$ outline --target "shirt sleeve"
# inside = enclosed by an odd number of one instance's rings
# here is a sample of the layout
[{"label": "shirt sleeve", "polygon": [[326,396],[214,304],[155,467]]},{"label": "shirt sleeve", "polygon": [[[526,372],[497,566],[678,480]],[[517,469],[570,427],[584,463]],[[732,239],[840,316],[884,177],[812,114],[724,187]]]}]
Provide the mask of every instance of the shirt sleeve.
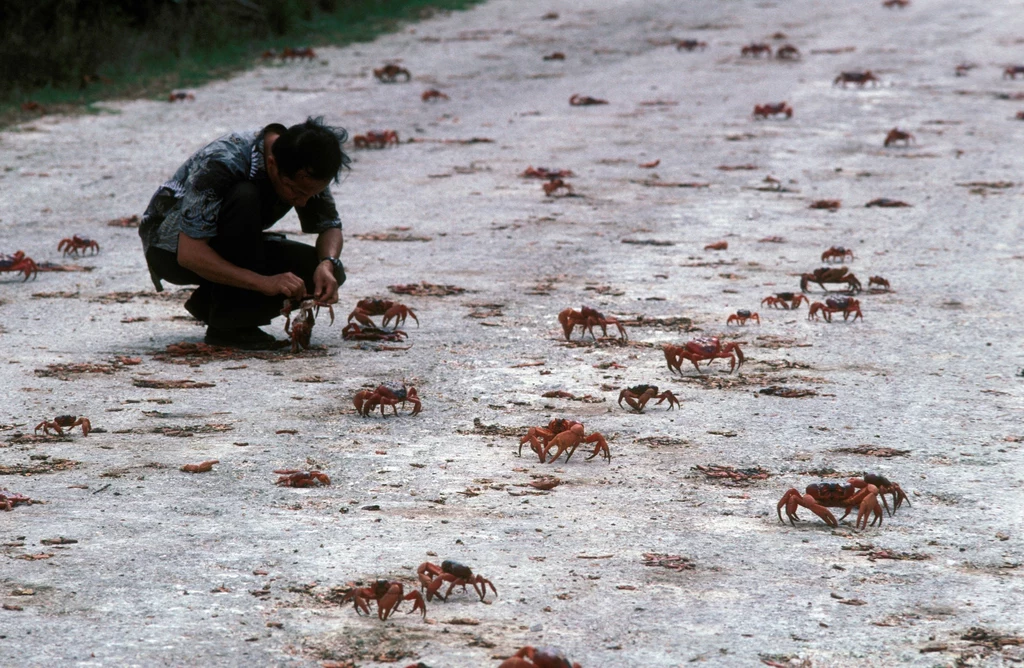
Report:
[{"label": "shirt sleeve", "polygon": [[306,233],[320,233],[333,228],[341,229],[342,225],[329,187],[317,195],[309,199],[304,207],[296,208],[296,212],[300,221],[302,231]]},{"label": "shirt sleeve", "polygon": [[180,217],[180,231],[193,239],[206,239],[217,235],[217,221],[224,198],[233,186],[245,180],[247,176],[243,165],[218,151],[211,151],[206,154],[197,156],[196,161],[183,185],[181,196]]}]

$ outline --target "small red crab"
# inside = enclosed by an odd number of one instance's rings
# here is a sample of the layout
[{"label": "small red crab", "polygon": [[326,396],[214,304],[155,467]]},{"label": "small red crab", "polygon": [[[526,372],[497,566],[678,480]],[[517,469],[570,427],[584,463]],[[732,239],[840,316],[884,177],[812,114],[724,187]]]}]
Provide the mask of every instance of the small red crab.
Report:
[{"label": "small red crab", "polygon": [[347,592],[341,601],[342,605],[351,599],[358,614],[361,612],[370,615],[369,602],[376,601],[378,608],[378,616],[381,621],[386,621],[389,616],[397,610],[403,600],[411,600],[415,602],[408,614],[421,610],[425,620],[426,612],[425,603],[419,591],[413,590],[408,594],[404,594],[404,586],[398,582],[380,579],[375,581],[374,586],[365,588],[354,587]]},{"label": "small red crab", "polygon": [[406,387],[403,383],[400,387],[381,385],[373,390],[362,390],[354,396],[353,403],[359,414],[364,417],[369,416],[370,412],[379,405],[382,413],[382,417],[386,417],[385,406],[391,406],[396,416],[398,415],[397,404],[401,403],[404,407],[406,402],[413,403],[413,408],[410,414],[415,415],[421,411],[421,402],[415,387]]},{"label": "small red crab", "polygon": [[703,51],[707,47],[707,43],[693,39],[684,39],[676,42],[676,47],[677,51],[682,50],[690,51],[699,50]]},{"label": "small red crab", "polygon": [[614,324],[618,329],[621,341],[626,342],[628,338],[625,328],[616,318],[606,316],[592,308],[583,305],[579,311],[571,308],[565,309],[558,314],[558,320],[562,327],[566,340],[570,340],[571,335],[575,327],[579,326],[583,332],[589,331],[592,337],[597,340],[593,330],[594,326],[600,326],[602,330],[602,336],[607,338],[607,327]]},{"label": "small red crab", "polygon": [[569,100],[569,104],[573,106],[581,106],[600,105],[609,104],[606,100],[578,94],[573,94]]},{"label": "small red crab", "polygon": [[536,178],[550,180],[573,177],[575,175],[571,170],[565,169],[551,169],[543,167],[535,168],[528,166],[519,176],[526,178]]},{"label": "small red crab", "polygon": [[671,344],[663,344],[663,350],[669,370],[682,374],[681,365],[683,360],[690,360],[700,375],[701,372],[698,362],[707,360],[709,364],[716,358],[730,359],[730,374],[746,360],[738,344],[734,342],[727,342],[723,344],[717,336],[710,338],[699,338],[688,342],[682,346],[678,346]]},{"label": "small red crab", "polygon": [[20,250],[11,255],[0,254],[0,273],[7,272],[24,273],[25,277],[22,281],[27,281],[30,277],[35,278],[38,272],[38,265],[30,258],[26,256],[24,252]]},{"label": "small red crab", "polygon": [[372,341],[399,342],[408,337],[406,332],[397,329],[391,330],[382,329],[375,326],[361,326],[355,323],[350,323],[342,329],[342,336],[344,340],[361,341]]},{"label": "small red crab", "polygon": [[834,80],[833,85],[841,85],[844,89],[848,83],[853,83],[862,88],[870,81],[874,87],[880,80],[869,70],[865,71],[852,71],[840,73]]},{"label": "small red crab", "polygon": [[741,47],[741,57],[759,57],[763,54],[770,58],[772,55],[772,49],[770,45],[763,43],[752,43]]},{"label": "small red crab", "polygon": [[852,313],[854,322],[858,318],[863,318],[860,308],[859,300],[849,297],[830,298],[826,299],[825,303],[817,302],[812,303],[809,310],[808,319],[812,319],[816,320],[819,311],[827,322],[832,322],[831,314],[839,312],[842,312],[846,321]]},{"label": "small red crab", "polygon": [[788,310],[799,308],[802,302],[810,303],[810,300],[804,295],[791,292],[781,292],[765,298],[761,301],[761,305],[767,305],[773,308],[782,308]]},{"label": "small red crab", "polygon": [[280,54],[280,58],[283,60],[287,59],[291,60],[300,59],[307,59],[311,61],[315,59],[316,55],[315,51],[310,47],[285,47]]},{"label": "small red crab", "polygon": [[758,314],[745,309],[738,311],[727,318],[727,326],[731,325],[735,323],[739,325],[744,325],[748,319],[754,320],[760,326],[760,319]]},{"label": "small red crab", "polygon": [[825,262],[835,258],[838,258],[841,262],[845,261],[847,257],[852,261],[854,260],[854,254],[852,250],[839,246],[832,246],[821,254],[821,261]]},{"label": "small red crab", "polygon": [[408,70],[400,66],[393,64],[388,64],[381,68],[372,70],[374,75],[381,83],[392,83],[397,82],[399,76],[403,76],[405,82],[410,81],[411,75]]},{"label": "small red crab", "polygon": [[555,195],[556,192],[560,190],[564,190],[566,195],[573,195],[573,189],[571,185],[560,178],[555,178],[548,181],[541,186],[546,196],[550,197]]},{"label": "small red crab", "polygon": [[449,96],[438,90],[434,89],[428,89],[421,94],[421,99],[423,102],[427,102],[435,100],[450,100]]},{"label": "small red crab", "polygon": [[281,486],[301,488],[320,486],[329,486],[331,482],[330,478],[325,474],[319,471],[313,470],[282,469],[272,471],[280,476],[275,484]]},{"label": "small red crab", "polygon": [[19,493],[11,492],[5,489],[0,489],[0,510],[9,511],[19,504],[32,505],[32,499]]},{"label": "small red crab", "polygon": [[524,646],[511,657],[503,661],[498,668],[583,668],[578,662],[570,662],[562,650],[552,647],[547,647],[536,649],[531,646]]},{"label": "small red crab", "polygon": [[[429,603],[434,595],[446,601],[453,588],[460,585],[465,592],[467,585],[471,585],[484,603],[488,585],[496,596],[497,592],[491,581],[479,575],[475,575],[469,567],[452,560],[444,560],[440,567],[430,562],[423,562],[417,569],[417,575],[421,584],[421,590],[426,591],[426,599]],[[438,591],[445,582],[451,583],[443,596]]]},{"label": "small red crab", "polygon": [[65,435],[63,429],[70,430],[77,426],[81,426],[83,436],[87,436],[91,429],[91,424],[88,418],[71,415],[61,415],[54,417],[52,421],[44,421],[37,424],[34,431],[38,432],[41,428],[45,434],[49,434],[51,429],[61,436]]},{"label": "small red crab", "polygon": [[353,144],[356,149],[383,149],[391,145],[397,145],[400,143],[398,133],[392,130],[385,130],[381,131],[369,131],[363,135],[355,135],[353,138]]},{"label": "small red crab", "polygon": [[542,464],[544,461],[544,453],[550,440],[555,436],[570,429],[573,426],[580,423],[564,418],[555,418],[550,421],[547,427],[530,427],[525,435],[521,438],[518,452],[518,456],[522,457],[522,448],[526,443],[530,443],[531,448],[539,457]]},{"label": "small red crab", "polygon": [[83,253],[88,250],[91,250],[93,255],[99,252],[99,244],[90,239],[76,235],[72,235],[71,239],[61,239],[59,244],[57,244],[57,250],[62,250],[64,255],[73,255],[77,256],[80,249]]},{"label": "small red crab", "polygon": [[911,205],[902,201],[883,197],[881,198],[877,198],[870,201],[865,204],[866,208],[876,207],[887,208],[897,208],[910,207]]},{"label": "small red crab", "polygon": [[808,283],[813,282],[818,284],[825,290],[824,283],[843,283],[847,284],[849,290],[855,292],[860,291],[862,287],[858,279],[844,266],[840,267],[825,267],[819,268],[810,273],[802,274],[800,286],[802,292],[806,292]]},{"label": "small red crab", "polygon": [[835,211],[839,209],[841,205],[841,200],[834,200],[824,199],[822,200],[814,200],[808,207],[812,209],[819,209],[831,211]]},{"label": "small red crab", "polygon": [[910,5],[910,0],[884,0],[882,4],[887,8],[904,8]]},{"label": "small red crab", "polygon": [[[600,454],[610,463],[610,452],[605,438],[600,432],[594,432],[585,436],[584,424],[576,422],[569,429],[558,434],[549,440],[541,456],[541,460],[551,463],[557,460],[562,454],[566,452],[566,464],[581,443],[595,444],[594,451],[585,459],[590,460]],[[557,451],[548,459],[548,455],[553,447]]]},{"label": "small red crab", "polygon": [[887,291],[891,290],[890,284],[888,280],[880,276],[870,276],[868,284],[870,290],[873,285],[878,285],[878,290]]},{"label": "small red crab", "polygon": [[1005,68],[1003,72],[1003,79],[1008,78],[1015,79],[1018,74],[1024,75],[1024,65],[1013,65]]},{"label": "small red crab", "polygon": [[553,52],[553,53],[543,56],[542,61],[565,61],[565,54],[561,52]]},{"label": "small red crab", "polygon": [[674,406],[680,406],[679,401],[671,391],[667,390],[663,392],[659,393],[659,388],[653,385],[641,384],[621,390],[618,401],[620,408],[624,400],[636,413],[642,413],[647,403],[652,399],[657,399],[656,406],[666,401],[668,402],[668,409],[672,410]]},{"label": "small red crab", "polygon": [[364,326],[371,327],[377,326],[370,320],[370,316],[383,315],[382,326],[387,327],[390,321],[394,319],[396,328],[402,326],[408,317],[412,317],[419,327],[417,315],[409,308],[401,303],[385,299],[373,299],[367,298],[358,301],[355,307],[348,317],[348,323],[354,319]]},{"label": "small red crab", "polygon": [[898,141],[902,141],[906,147],[911,142],[916,142],[914,135],[908,132],[893,128],[887,134],[884,140],[884,147],[888,147]]},{"label": "small red crab", "polygon": [[778,48],[775,56],[777,59],[788,60],[797,60],[801,58],[801,54],[798,48],[791,44],[787,44]]},{"label": "small red crab", "polygon": [[779,103],[758,105],[754,106],[753,117],[756,119],[766,119],[771,116],[784,115],[787,119],[792,117],[793,113],[793,108],[784,101]]},{"label": "small red crab", "polygon": [[781,509],[785,506],[790,523],[795,526],[794,520],[799,519],[796,514],[798,507],[803,506],[816,514],[831,527],[838,527],[838,522],[827,508],[842,508],[846,511],[839,521],[845,518],[854,508],[858,509],[856,524],[857,529],[866,528],[868,520],[873,514],[872,526],[877,522],[880,527],[882,519],[882,508],[878,501],[878,496],[888,512],[888,506],[885,495],[890,493],[893,497],[893,509],[889,512],[891,516],[905,500],[909,506],[909,499],[898,484],[892,483],[884,476],[869,473],[860,478],[849,478],[846,484],[834,483],[817,483],[809,485],[802,496],[798,490],[792,488],[786,492],[777,505],[777,512],[782,523]]},{"label": "small red crab", "polygon": [[[291,340],[291,353],[298,353],[300,349],[310,349],[311,333],[321,306],[326,305],[329,310],[332,325],[335,320],[332,306],[319,303],[312,299],[303,299],[297,303],[291,299],[286,299],[281,312],[286,318],[284,330]],[[291,314],[297,308],[299,313],[293,320]]]},{"label": "small red crab", "polygon": [[195,101],[195,97],[193,93],[184,91],[172,91],[168,97],[168,101],[174,103],[174,102]]}]

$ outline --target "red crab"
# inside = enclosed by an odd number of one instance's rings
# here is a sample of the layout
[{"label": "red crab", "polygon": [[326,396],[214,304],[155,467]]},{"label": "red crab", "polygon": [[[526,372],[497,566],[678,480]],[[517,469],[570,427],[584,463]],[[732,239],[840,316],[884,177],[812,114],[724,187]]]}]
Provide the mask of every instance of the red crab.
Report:
[{"label": "red crab", "polygon": [[802,302],[810,303],[810,300],[804,295],[791,292],[782,292],[765,298],[761,301],[761,305],[767,305],[773,308],[782,308],[788,310],[799,308]]},{"label": "red crab", "polygon": [[[845,512],[840,521],[856,508],[858,512],[856,526],[860,529],[866,528],[869,517],[873,515],[872,526],[877,522],[881,526],[882,510],[877,498],[881,496],[882,503],[891,516],[905,500],[910,505],[909,499],[898,484],[892,483],[884,476],[869,473],[860,478],[849,478],[847,484],[833,483],[817,483],[809,485],[802,496],[794,487],[787,491],[776,506],[780,521],[784,522],[780,511],[785,505],[790,523],[795,526],[794,520],[799,519],[796,514],[798,507],[803,506],[816,514],[831,527],[838,527],[838,522],[827,508],[843,508]],[[890,512],[885,497],[886,493],[893,495],[893,508]]]},{"label": "red crab", "polygon": [[768,44],[762,43],[754,43],[743,46],[741,49],[741,57],[760,57],[760,55],[765,54],[770,58],[772,55],[772,49]]},{"label": "red crab", "polygon": [[[553,463],[565,452],[567,463],[577,448],[582,443],[595,444],[594,451],[585,459],[590,460],[600,454],[610,463],[610,452],[606,440],[600,432],[594,432],[589,435],[585,435],[584,424],[576,422],[569,429],[558,434],[549,440],[541,456],[541,462]],[[547,456],[552,448],[556,448],[555,454],[549,458]]]},{"label": "red crab", "polygon": [[765,119],[771,116],[784,115],[787,119],[792,117],[793,113],[792,107],[785,102],[779,102],[781,103],[759,105],[755,105],[753,115],[755,119]]},{"label": "red crab", "polygon": [[571,334],[578,325],[584,332],[589,331],[592,337],[596,340],[593,330],[593,326],[600,326],[602,330],[602,336],[607,338],[607,327],[614,324],[618,329],[621,341],[626,342],[628,338],[625,328],[616,318],[606,316],[592,308],[583,305],[579,311],[571,308],[565,309],[558,314],[558,320],[562,326],[566,341],[570,340]]},{"label": "red crab", "polygon": [[910,5],[910,0],[884,0],[883,6],[889,8],[904,8]]},{"label": "red crab", "polygon": [[[297,353],[301,349],[310,349],[311,333],[321,306],[324,305],[328,306],[332,325],[335,319],[332,306],[319,303],[312,299],[303,299],[297,303],[291,299],[286,299],[281,312],[286,318],[284,330],[291,340],[291,353]],[[300,313],[293,320],[291,314],[296,307]]]},{"label": "red crab", "polygon": [[193,93],[184,91],[172,91],[168,97],[168,102],[175,102],[194,101],[195,97]]},{"label": "red crab", "polygon": [[18,493],[12,492],[5,489],[0,489],[0,510],[9,511],[19,504],[31,505],[32,501],[31,498]]},{"label": "red crab", "polygon": [[888,147],[898,141],[903,141],[905,146],[908,146],[910,142],[917,142],[913,134],[897,129],[899,128],[894,128],[889,131],[884,140],[884,147]]},{"label": "red crab", "polygon": [[796,60],[801,58],[801,54],[798,48],[791,44],[787,44],[778,48],[775,56],[777,59],[790,60]]},{"label": "red crab", "polygon": [[364,135],[355,135],[353,138],[353,144],[355,148],[360,149],[371,149],[369,148],[383,149],[393,144],[397,146],[400,142],[397,132],[390,130],[385,130],[381,131],[369,131]]},{"label": "red crab", "polygon": [[1003,79],[1008,78],[1015,79],[1016,75],[1020,74],[1024,75],[1024,65],[1015,65],[1006,67],[1003,72]]},{"label": "red crab", "polygon": [[542,59],[544,61],[565,61],[565,54],[561,52],[553,52],[553,53],[543,56]]},{"label": "red crab", "polygon": [[402,387],[381,385],[373,390],[362,390],[354,396],[353,403],[359,414],[364,417],[369,416],[370,412],[379,405],[382,413],[382,417],[386,417],[385,406],[391,406],[397,417],[397,404],[401,403],[404,407],[406,402],[413,403],[413,408],[410,414],[415,415],[421,411],[421,402],[415,387],[406,387],[403,383]]},{"label": "red crab", "polygon": [[408,70],[400,66],[393,64],[388,64],[381,68],[372,70],[374,75],[381,83],[396,83],[399,76],[403,76],[405,82],[410,81],[411,75]]},{"label": "red crab", "polygon": [[38,265],[30,258],[26,256],[24,252],[20,250],[11,255],[0,254],[0,273],[7,272],[24,273],[25,277],[22,281],[27,281],[30,277],[35,278],[38,272]]},{"label": "red crab", "polygon": [[363,341],[374,341],[399,342],[408,337],[407,333],[401,330],[389,330],[381,329],[375,326],[361,326],[355,323],[350,323],[342,329],[342,336],[344,340]]},{"label": "red crab", "polygon": [[61,436],[65,435],[63,429],[70,430],[77,426],[81,426],[83,436],[87,436],[91,429],[91,423],[88,418],[71,415],[58,415],[51,421],[45,420],[36,425],[34,432],[38,432],[41,428],[45,434],[49,434],[51,429]]},{"label": "red crab", "polygon": [[739,325],[745,325],[747,319],[755,320],[759,326],[760,324],[760,319],[758,314],[745,309],[738,311],[727,318],[727,326],[732,325],[734,322]]},{"label": "red crab", "polygon": [[812,303],[809,310],[808,319],[812,319],[816,320],[819,311],[827,322],[832,322],[831,314],[838,312],[842,312],[845,320],[853,313],[855,322],[857,318],[863,319],[859,301],[851,297],[830,298],[826,299],[825,303],[817,302]]},{"label": "red crab", "polygon": [[325,474],[319,471],[313,470],[282,469],[272,471],[280,476],[275,484],[281,486],[301,488],[320,486],[329,486],[331,482],[330,478]]},{"label": "red crab", "polygon": [[315,51],[310,47],[303,47],[299,48],[291,47],[285,47],[280,55],[280,59],[307,59],[311,61],[315,59],[316,55]]},{"label": "red crab", "polygon": [[847,83],[854,83],[863,88],[867,82],[871,82],[873,86],[878,84],[879,80],[869,69],[865,71],[853,71],[840,73],[834,80],[833,85],[841,85],[844,89]]},{"label": "red crab", "polygon": [[524,646],[511,657],[503,661],[497,668],[583,668],[579,663],[569,661],[562,650],[551,647],[536,649],[531,646]]},{"label": "red crab", "polygon": [[596,98],[588,96],[584,96],[579,94],[573,94],[569,100],[569,104],[573,106],[585,106],[609,104],[606,100]]},{"label": "red crab", "polygon": [[550,440],[556,435],[569,430],[573,426],[580,423],[575,421],[563,418],[555,418],[550,421],[547,427],[530,427],[526,435],[521,438],[518,452],[518,456],[522,457],[522,448],[524,444],[530,443],[531,448],[539,457],[542,464],[544,461],[544,453]]},{"label": "red crab", "polygon": [[672,410],[674,406],[680,406],[679,401],[671,391],[667,390],[663,392],[659,393],[659,388],[653,385],[641,384],[621,390],[618,401],[621,408],[623,400],[637,413],[642,413],[646,404],[652,399],[657,399],[656,405],[660,405],[663,402],[668,401],[668,410]]},{"label": "red crab", "polygon": [[847,284],[849,290],[855,292],[860,291],[862,287],[858,279],[844,266],[840,267],[823,267],[815,270],[811,273],[806,273],[801,275],[801,291],[806,292],[808,283],[813,282],[818,284],[825,290],[824,283],[843,283]]},{"label": "red crab", "polygon": [[870,276],[868,285],[870,290],[872,285],[877,285],[879,290],[886,291],[890,291],[891,287],[888,280],[880,276]]},{"label": "red crab", "polygon": [[902,201],[883,197],[881,198],[877,198],[870,201],[865,204],[866,208],[876,207],[889,208],[895,208],[910,207],[911,205]]},{"label": "red crab", "polygon": [[424,102],[428,102],[434,100],[450,100],[449,96],[438,90],[434,89],[428,89],[421,94],[421,100]]},{"label": "red crab", "polygon": [[677,51],[682,50],[690,51],[699,50],[703,51],[707,46],[706,42],[693,39],[687,39],[683,40],[676,41],[676,47]]},{"label": "red crab", "polygon": [[821,261],[824,262],[828,261],[834,258],[838,258],[842,262],[848,257],[852,262],[854,259],[854,254],[851,249],[847,249],[841,246],[832,246],[821,254]]},{"label": "red crab", "polygon": [[[421,590],[426,591],[426,599],[428,603],[434,595],[446,601],[453,588],[457,586],[462,586],[464,592],[468,584],[472,586],[480,598],[481,602],[484,602],[488,585],[496,596],[497,592],[491,581],[479,575],[475,575],[469,567],[452,560],[444,560],[440,566],[429,562],[422,563],[417,570],[417,575],[421,584]],[[451,583],[442,598],[439,590],[445,582]]]},{"label": "red crab", "polygon": [[404,594],[404,586],[398,582],[380,579],[375,581],[372,587],[362,588],[354,587],[347,592],[341,601],[342,605],[351,599],[358,614],[361,612],[370,615],[369,602],[376,601],[378,608],[378,616],[381,621],[386,621],[389,616],[397,610],[403,600],[411,600],[415,602],[408,614],[421,610],[425,620],[426,612],[425,603],[419,591],[413,590],[408,594]]},{"label": "red crab", "polygon": [[370,327],[376,327],[369,316],[383,315],[382,323],[383,327],[387,327],[390,321],[394,319],[396,328],[402,326],[408,317],[412,317],[419,327],[418,319],[415,313],[411,309],[400,303],[385,299],[372,299],[368,298],[358,301],[354,309],[348,316],[348,323],[354,319],[363,325]]},{"label": "red crab", "polygon": [[566,195],[573,195],[573,189],[571,185],[560,178],[555,178],[548,181],[541,186],[546,196],[554,196],[558,190],[564,190]]},{"label": "red crab", "polygon": [[526,178],[536,178],[550,180],[573,177],[574,173],[570,170],[566,169],[551,169],[543,167],[535,168],[529,166],[519,176]]},{"label": "red crab", "polygon": [[663,350],[669,370],[682,374],[681,365],[683,360],[690,360],[697,371],[701,373],[698,362],[706,360],[710,362],[718,358],[730,358],[730,374],[746,360],[738,344],[734,342],[727,342],[723,344],[718,337],[694,339],[682,346],[678,346],[671,344],[663,344]]}]

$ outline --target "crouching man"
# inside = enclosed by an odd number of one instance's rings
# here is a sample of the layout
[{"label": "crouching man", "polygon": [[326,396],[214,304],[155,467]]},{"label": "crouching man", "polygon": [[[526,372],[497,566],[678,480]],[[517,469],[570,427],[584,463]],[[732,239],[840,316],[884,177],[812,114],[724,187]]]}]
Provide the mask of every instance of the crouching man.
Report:
[{"label": "crouching man", "polygon": [[[205,343],[244,349],[268,349],[280,345],[274,336],[260,329],[280,313],[284,298],[300,299],[308,295],[323,304],[335,304],[346,275],[339,257],[343,246],[342,226],[329,186],[351,162],[341,148],[347,137],[346,130],[325,125],[322,118],[311,118],[289,128],[275,122],[259,130],[227,134],[194,153],[153,196],[143,216],[139,230],[149,270],[157,290],[162,291],[162,279],[176,285],[198,285],[185,304],[187,311],[207,325]],[[294,206],[304,232],[318,234],[315,247],[266,232]]]}]

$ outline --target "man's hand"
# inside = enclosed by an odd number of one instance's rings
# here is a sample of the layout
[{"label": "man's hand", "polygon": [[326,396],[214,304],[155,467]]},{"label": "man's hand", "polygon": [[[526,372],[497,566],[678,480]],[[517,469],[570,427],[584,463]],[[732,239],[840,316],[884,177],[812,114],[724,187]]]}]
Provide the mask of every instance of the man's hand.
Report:
[{"label": "man's hand", "polygon": [[301,299],[306,295],[305,282],[293,273],[288,272],[265,277],[265,281],[263,287],[261,287],[260,292],[268,296],[282,295],[294,299]]},{"label": "man's hand", "polygon": [[325,262],[321,262],[316,269],[313,277],[315,289],[314,298],[318,303],[327,304],[333,304],[338,302],[338,292],[339,284],[334,275],[334,267],[331,263]]}]

